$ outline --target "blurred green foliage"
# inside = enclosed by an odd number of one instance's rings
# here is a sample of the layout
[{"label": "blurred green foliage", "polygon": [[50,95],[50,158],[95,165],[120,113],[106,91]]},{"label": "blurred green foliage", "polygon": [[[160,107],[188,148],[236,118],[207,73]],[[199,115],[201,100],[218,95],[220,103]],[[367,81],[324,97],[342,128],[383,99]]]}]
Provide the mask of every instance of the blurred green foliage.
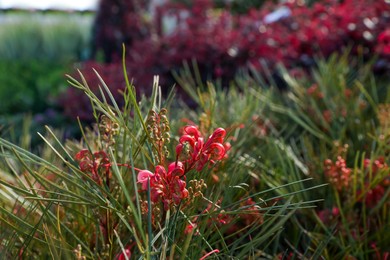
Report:
[{"label": "blurred green foliage", "polygon": [[[61,109],[57,105],[57,97],[67,88],[65,74],[71,73],[75,62],[89,58],[91,28],[94,16],[92,13],[41,12],[15,11],[1,11],[0,17],[0,135],[15,140],[27,130],[34,133],[43,129],[46,124],[56,127],[64,128],[67,123],[66,119],[61,115]],[[39,138],[33,134],[32,145],[39,143]],[[30,121],[28,129],[24,129],[25,120]]]},{"label": "blurred green foliage", "polygon": [[54,63],[49,61],[27,60],[0,60],[0,98],[2,101],[0,104],[0,114],[13,114],[23,112],[30,112],[35,113],[44,111],[48,106],[53,106],[55,101],[53,99],[59,92],[65,88],[65,77],[64,75],[69,68],[68,64]]},{"label": "blurred green foliage", "polygon": [[1,22],[0,33],[0,59],[31,59],[59,61],[71,61],[88,58],[89,53],[89,45],[93,15],[89,14],[55,12],[45,13],[35,12],[31,13],[25,12],[5,12],[0,15]]},{"label": "blurred green foliage", "polygon": [[38,12],[31,12],[12,11],[1,13],[0,42],[0,97],[2,101],[0,105],[0,115],[7,114],[13,114],[27,112],[35,114],[55,105],[55,97],[66,87],[64,77],[65,73],[70,73],[74,62],[87,58],[89,51],[89,42],[93,18],[92,14],[53,12],[46,13]]},{"label": "blurred green foliage", "polygon": [[[223,8],[229,5],[233,13],[245,13],[249,11],[251,9],[257,9],[261,7],[267,0],[234,0],[230,1],[220,0],[215,0],[215,3],[217,7],[221,7]],[[276,1],[271,1],[274,2]]]},{"label": "blurred green foliage", "polygon": [[[46,60],[0,60],[0,135],[15,141],[22,137],[23,133],[27,131],[31,133],[32,139],[31,141],[32,145],[36,145],[42,141],[35,133],[43,131],[46,124],[56,128],[66,128],[65,132],[70,132],[75,135],[74,126],[71,130],[67,125],[68,121],[62,114],[61,110],[58,106],[56,100],[67,87],[65,78],[65,74],[71,70],[71,65],[68,63],[57,63]],[[26,128],[26,120],[30,122]]]}]

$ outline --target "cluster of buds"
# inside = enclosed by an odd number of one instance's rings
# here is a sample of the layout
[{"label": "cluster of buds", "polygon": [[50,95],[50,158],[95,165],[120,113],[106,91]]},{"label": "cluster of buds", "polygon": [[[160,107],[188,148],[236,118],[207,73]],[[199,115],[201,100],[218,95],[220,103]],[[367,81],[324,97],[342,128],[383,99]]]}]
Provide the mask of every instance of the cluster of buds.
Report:
[{"label": "cluster of buds", "polygon": [[102,185],[102,178],[105,177],[107,186],[109,184],[109,180],[111,176],[111,164],[109,159],[107,155],[104,151],[100,151],[93,153],[86,149],[84,149],[76,154],[75,158],[79,163],[79,167],[82,172],[91,174],[92,179],[99,185]]},{"label": "cluster of buds", "polygon": [[[160,224],[163,218],[165,211],[159,207],[156,203],[150,202],[151,214],[151,221],[154,227],[158,227]],[[140,203],[141,213],[144,217],[145,216],[149,214],[149,204],[148,200],[140,200]]]},{"label": "cluster of buds", "polygon": [[346,161],[340,156],[338,156],[336,162],[333,162],[333,161],[329,159],[325,160],[324,164],[325,170],[325,174],[327,177],[329,182],[339,191],[340,191],[344,188],[348,187],[350,183],[352,170],[346,166]]},{"label": "cluster of buds", "polygon": [[119,132],[119,124],[115,122],[113,122],[110,118],[105,115],[102,115],[98,127],[100,135],[102,139],[102,142],[106,144],[108,146],[115,144],[115,140],[114,138]]},{"label": "cluster of buds", "polygon": [[226,153],[226,146],[222,143],[227,132],[222,128],[217,128],[209,138],[205,141],[200,132],[196,126],[186,126],[184,129],[184,135],[180,136],[179,143],[176,148],[176,160],[179,161],[182,157],[182,161],[186,172],[192,169],[196,169],[199,173],[204,167],[208,163],[213,164],[217,161],[223,159]]},{"label": "cluster of buds", "polygon": [[163,164],[165,158],[169,156],[169,152],[166,146],[170,141],[170,127],[169,122],[167,116],[167,111],[164,107],[159,113],[154,112],[156,111],[151,110],[148,115],[147,124],[147,129],[151,139],[155,146],[155,152],[154,156],[158,163]]},{"label": "cluster of buds", "polygon": [[196,198],[197,197],[203,197],[202,189],[207,188],[207,186],[203,179],[200,180],[193,180],[189,181],[189,189],[188,187],[189,194],[189,198],[192,199]]},{"label": "cluster of buds", "polygon": [[373,160],[368,159],[364,159],[364,166],[365,170],[369,171],[374,176],[378,174],[380,170],[381,171],[384,170],[388,170],[388,166],[383,157],[380,157],[380,158]]}]

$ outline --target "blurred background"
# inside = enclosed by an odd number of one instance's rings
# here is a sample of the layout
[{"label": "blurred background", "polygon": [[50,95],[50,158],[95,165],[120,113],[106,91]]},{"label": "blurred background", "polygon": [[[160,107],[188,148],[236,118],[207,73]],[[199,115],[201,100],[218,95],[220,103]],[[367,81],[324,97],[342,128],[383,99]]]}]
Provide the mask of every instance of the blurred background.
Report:
[{"label": "blurred background", "polygon": [[[165,93],[176,83],[175,75],[180,74],[184,65],[197,70],[202,80],[218,80],[222,86],[226,86],[245,70],[265,74],[282,89],[286,87],[278,75],[277,66],[282,65],[295,76],[303,75],[313,67],[317,58],[328,58],[333,52],[344,53],[361,62],[372,62],[375,74],[382,75],[389,72],[390,42],[390,0],[299,0],[277,1],[255,0],[91,0],[66,1],[44,0],[37,1],[0,0],[0,130],[2,136],[16,138],[27,128],[39,131],[47,124],[64,130],[64,136],[76,136],[78,131],[69,126],[74,124],[77,117],[87,123],[93,121],[89,101],[82,93],[67,84],[65,73],[78,78],[76,69],[80,69],[94,90],[98,92],[98,81],[92,67],[99,72],[119,102],[124,83],[122,72],[122,44],[126,45],[126,61],[128,72],[140,94],[150,92],[154,75],[160,75],[160,83]],[[182,91],[177,83],[179,95]]]},{"label": "blurred background", "polygon": [[67,135],[76,134],[67,124],[72,122],[64,114],[58,98],[68,89],[65,74],[73,73],[76,64],[91,58],[91,33],[98,4],[98,0],[66,1],[46,0],[36,1],[14,0],[1,0],[0,5],[0,129],[2,137],[18,139],[23,132],[31,131],[35,137],[37,131],[42,131],[45,124],[58,128],[62,127],[70,131]]}]

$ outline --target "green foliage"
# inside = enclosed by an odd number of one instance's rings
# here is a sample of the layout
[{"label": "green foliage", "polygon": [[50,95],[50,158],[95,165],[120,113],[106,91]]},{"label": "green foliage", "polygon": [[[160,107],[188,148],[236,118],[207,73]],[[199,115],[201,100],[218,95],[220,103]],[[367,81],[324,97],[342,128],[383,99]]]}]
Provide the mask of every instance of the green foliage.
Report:
[{"label": "green foliage", "polygon": [[215,2],[216,6],[220,7],[224,7],[228,4],[230,8],[233,13],[240,13],[238,14],[246,13],[250,10],[253,9],[257,9],[261,7],[268,0],[236,0],[230,1],[218,0],[213,1]]},{"label": "green foliage", "polygon": [[[269,245],[276,244],[285,224],[297,210],[313,207],[311,199],[303,200],[295,196],[316,188],[311,185],[304,187],[311,180],[301,180],[265,189],[256,185],[258,178],[252,170],[253,164],[246,161],[247,153],[240,138],[243,134],[234,121],[240,121],[249,115],[249,111],[244,115],[231,118],[227,127],[229,137],[225,141],[215,137],[215,142],[224,142],[226,149],[230,148],[226,141],[231,140],[233,145],[220,162],[198,169],[188,168],[184,176],[180,176],[173,180],[186,184],[189,193],[178,202],[162,201],[150,177],[145,185],[140,175],[147,170],[151,173],[160,166],[166,168],[169,162],[177,162],[178,145],[183,143],[180,132],[182,125],[178,114],[173,111],[169,114],[172,97],[165,101],[161,98],[157,79],[155,79],[153,96],[137,100],[134,88],[126,78],[127,86],[124,96],[125,104],[123,109],[119,108],[103,79],[96,73],[100,83],[101,96],[93,93],[83,77],[81,83],[70,77],[69,83],[80,89],[90,98],[97,124],[95,129],[83,131],[83,141],[69,141],[64,145],[48,127],[46,136],[42,137],[46,144],[39,156],[4,139],[0,139],[1,152],[0,207],[0,249],[4,258],[19,256],[23,258],[85,259],[144,258],[148,259],[161,258],[199,259],[206,256],[218,258],[254,258],[263,257],[272,258],[275,250]],[[199,92],[199,98],[206,109],[197,127],[201,136],[208,136],[228,116],[220,117],[212,112],[219,107],[210,97],[217,98],[211,85],[207,92]],[[224,104],[233,101],[225,94],[222,99]],[[159,131],[163,124],[165,131],[160,139]],[[191,151],[187,145],[182,156]],[[166,119],[175,115],[171,120]]]},{"label": "green foliage", "polygon": [[[32,138],[33,147],[39,142],[35,136],[36,131],[42,131],[43,125],[48,124],[54,127],[65,127],[67,122],[64,117],[60,115],[57,105],[57,98],[66,89],[65,76],[71,69],[72,63],[78,60],[87,58],[89,54],[89,44],[93,14],[54,12],[26,12],[8,11],[1,14],[0,40],[0,132],[2,137],[13,138],[12,135],[18,136],[22,134],[22,127],[25,115],[28,114],[32,116],[32,121],[29,127],[33,133]],[[74,131],[73,128],[66,131]]]},{"label": "green foliage", "polygon": [[[369,66],[351,61],[346,55],[317,61],[316,69],[297,78],[282,68],[280,73],[288,86],[286,90],[278,90],[271,79],[264,80],[253,70],[250,75],[244,73],[228,87],[201,81],[198,72],[187,66],[175,76],[178,82],[199,105],[195,110],[176,102],[172,94],[164,101],[156,77],[152,97],[136,98],[134,88],[125,77],[128,86],[123,94],[124,108],[118,106],[103,79],[96,73],[100,88],[100,96],[92,91],[82,74],[80,83],[70,77],[70,83],[81,90],[90,98],[96,122],[94,129],[83,130],[83,140],[62,142],[49,129],[39,156],[28,151],[28,137],[20,139],[21,147],[0,138],[1,158],[0,249],[5,257],[47,258],[110,259],[118,257],[136,259],[169,258],[198,259],[210,253],[209,257],[225,259],[292,259],[348,259],[385,259],[389,252],[390,170],[389,166],[390,112],[389,97],[384,90],[388,87],[389,79],[374,77]],[[185,125],[193,125],[206,143],[212,138],[217,128],[224,127],[227,134],[223,141],[216,138],[215,150],[209,152],[227,151],[223,159],[198,171],[192,168],[177,180],[188,190],[188,196],[181,195],[179,202],[160,200],[153,177],[146,182],[139,176],[155,176],[161,169],[194,151],[190,142],[184,147],[178,146],[193,137],[186,129]],[[93,171],[82,162],[85,158],[95,158],[98,168]]]},{"label": "green foliage", "polygon": [[67,126],[68,120],[58,111],[56,98],[63,92],[66,87],[64,83],[66,73],[70,67],[68,64],[60,63],[54,63],[51,61],[23,60],[0,60],[0,98],[2,101],[0,104],[0,133],[2,137],[13,140],[17,140],[17,137],[25,134],[23,126],[26,116],[30,118],[30,122],[28,128],[31,134],[33,147],[40,143],[40,138],[35,135],[36,131],[43,131],[45,123],[56,128],[62,127],[63,128],[67,127],[67,132],[77,133],[77,127],[71,127]]},{"label": "green foliage", "polygon": [[[202,122],[203,114],[211,115],[212,121],[206,123],[213,125],[235,122],[233,147],[241,164],[249,169],[251,182],[260,189],[279,187],[287,183],[296,183],[274,191],[281,196],[305,189],[310,189],[306,182],[295,182],[308,178],[313,178],[311,185],[327,185],[326,188],[311,190],[311,192],[295,194],[295,198],[302,201],[324,199],[317,202],[317,209],[301,209],[296,212],[274,244],[274,254],[281,253],[281,257],[316,258],[320,256],[330,259],[344,259],[350,257],[361,259],[385,259],[389,252],[390,238],[387,234],[390,223],[389,213],[390,199],[389,177],[390,178],[388,143],[389,139],[389,97],[386,90],[389,86],[389,79],[376,77],[372,75],[370,64],[361,64],[349,59],[347,55],[342,56],[333,56],[327,60],[318,60],[316,69],[298,77],[281,68],[280,73],[287,85],[286,90],[279,90],[270,78],[265,80],[252,70],[252,76],[243,73],[227,91],[208,83],[207,89],[188,68],[177,75],[178,81],[197,102],[200,108],[189,120]],[[204,91],[200,99],[196,94],[202,87]]]},{"label": "green foliage", "polygon": [[2,15],[2,25],[0,29],[0,57],[6,60],[19,59],[26,60],[30,59],[45,60],[49,60],[57,62],[72,61],[87,58],[90,51],[88,46],[90,42],[91,27],[94,17],[90,14],[66,13],[37,13],[15,12],[8,12]]},{"label": "green foliage", "polygon": [[66,85],[64,84],[65,74],[69,67],[65,64],[34,60],[8,60],[10,61],[0,60],[0,98],[2,101],[0,105],[0,114],[28,112],[37,113],[42,112],[46,109],[55,105],[55,98],[59,93],[65,89]]}]

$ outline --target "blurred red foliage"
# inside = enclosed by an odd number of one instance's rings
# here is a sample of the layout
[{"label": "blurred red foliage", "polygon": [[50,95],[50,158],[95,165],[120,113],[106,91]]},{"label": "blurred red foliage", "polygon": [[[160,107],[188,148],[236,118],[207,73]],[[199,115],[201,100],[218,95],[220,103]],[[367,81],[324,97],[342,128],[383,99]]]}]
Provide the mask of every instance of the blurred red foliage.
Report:
[{"label": "blurred red foliage", "polygon": [[[314,65],[314,58],[319,56],[326,57],[335,52],[341,52],[349,47],[351,55],[368,60],[375,55],[379,56],[376,69],[382,71],[390,71],[389,43],[390,5],[389,0],[347,0],[343,1],[329,0],[320,1],[311,6],[305,5],[301,1],[291,0],[284,3],[276,4],[270,1],[265,3],[260,10],[250,10],[247,14],[234,15],[228,9],[218,10],[213,7],[212,0],[194,0],[190,6],[167,0],[163,5],[153,7],[153,16],[147,15],[151,8],[148,1],[133,0],[129,1],[113,0],[102,0],[95,26],[95,48],[103,51],[107,64],[94,65],[87,62],[84,67],[97,66],[99,73],[106,74],[107,85],[115,90],[124,86],[117,82],[122,72],[120,56],[123,42],[126,46],[126,57],[129,77],[133,79],[138,92],[150,92],[154,75],[159,75],[161,85],[165,91],[175,83],[171,71],[178,71],[182,66],[184,61],[196,60],[202,79],[210,79],[221,78],[224,84],[233,79],[238,69],[246,68],[250,63],[261,73],[265,65],[272,70],[279,62],[292,71],[299,67],[307,68]],[[65,108],[65,113],[73,117],[85,113],[81,104],[90,104],[80,100],[69,107],[69,100],[75,100],[74,90],[69,90],[62,103]],[[93,82],[95,76],[86,71],[87,82]],[[168,18],[173,24],[167,31],[165,22]]]}]

